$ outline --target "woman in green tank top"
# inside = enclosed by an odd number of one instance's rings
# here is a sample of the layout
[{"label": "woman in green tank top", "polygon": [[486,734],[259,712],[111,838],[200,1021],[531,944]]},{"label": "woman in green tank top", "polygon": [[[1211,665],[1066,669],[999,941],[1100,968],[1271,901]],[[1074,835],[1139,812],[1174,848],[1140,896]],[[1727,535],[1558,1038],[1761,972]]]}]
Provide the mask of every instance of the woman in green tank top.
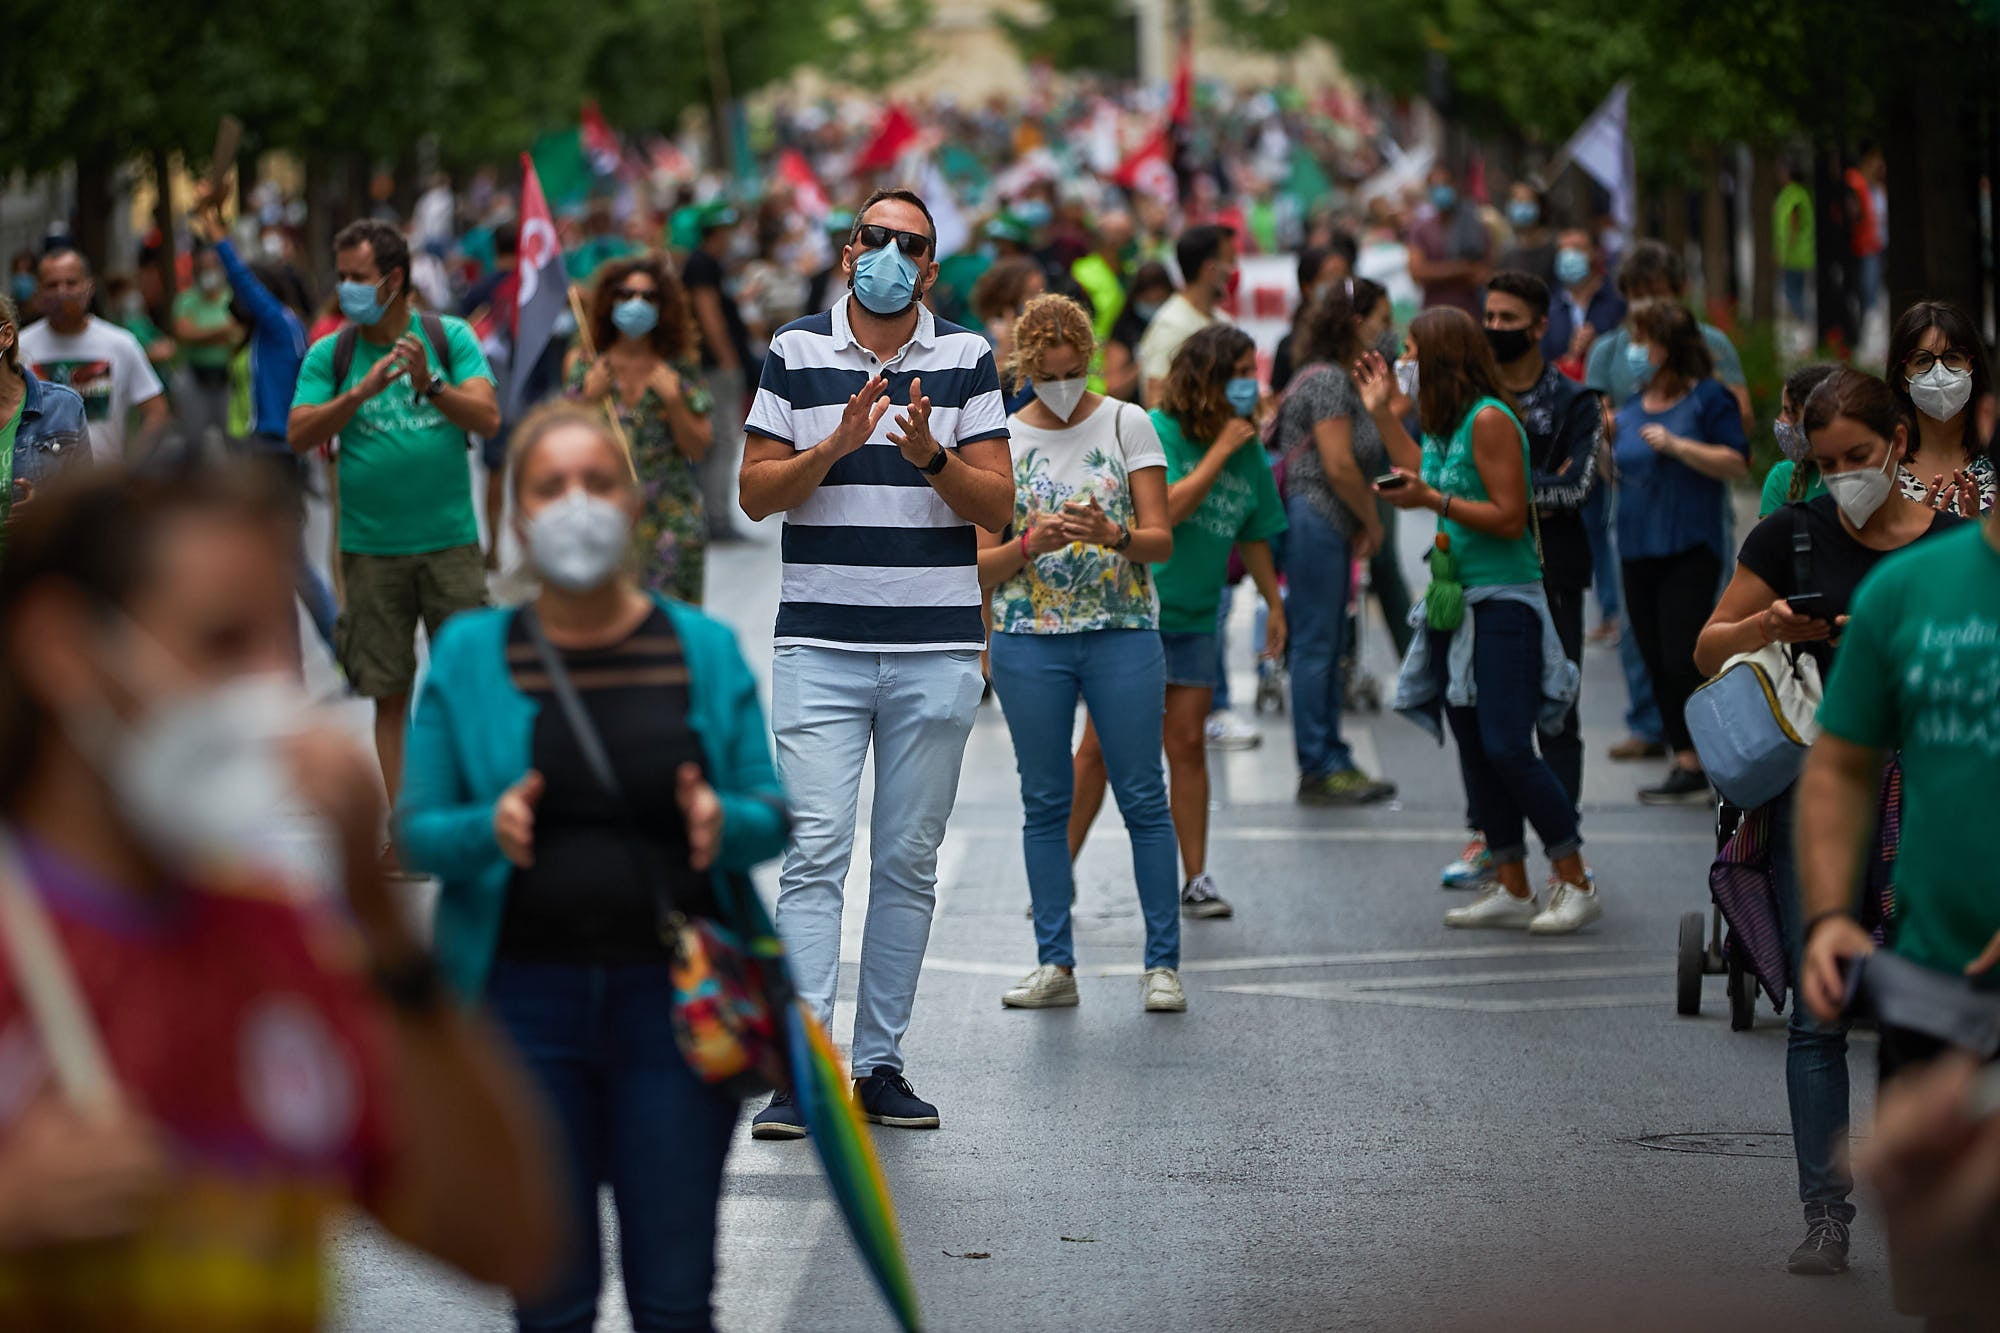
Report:
[{"label": "woman in green tank top", "polygon": [[[1394,410],[1395,380],[1383,358],[1373,354],[1355,369],[1362,397],[1397,467],[1376,489],[1392,506],[1435,511],[1463,596],[1462,612],[1450,613],[1456,598],[1438,598],[1427,633],[1412,641],[1410,671],[1428,670],[1457,743],[1474,822],[1487,836],[1497,882],[1473,903],[1446,913],[1446,925],[1464,928],[1511,928],[1560,935],[1580,929],[1601,914],[1594,882],[1582,859],[1576,809],[1533,740],[1554,691],[1547,682],[1568,669],[1550,620],[1530,511],[1528,441],[1500,383],[1490,345],[1469,314],[1439,306],[1421,314],[1409,328],[1410,354],[1417,362],[1421,447],[1411,439]],[[1525,827],[1533,824],[1559,880],[1545,907],[1538,901],[1527,874]],[[1575,697],[1572,674],[1563,707]]]}]

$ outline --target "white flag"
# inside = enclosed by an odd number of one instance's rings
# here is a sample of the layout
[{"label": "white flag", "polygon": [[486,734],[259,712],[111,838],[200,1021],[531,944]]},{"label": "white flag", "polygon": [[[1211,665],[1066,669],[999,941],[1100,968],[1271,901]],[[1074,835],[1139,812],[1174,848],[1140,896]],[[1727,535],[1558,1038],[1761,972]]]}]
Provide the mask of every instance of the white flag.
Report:
[{"label": "white flag", "polygon": [[1596,180],[1611,196],[1611,214],[1620,229],[1629,235],[1635,226],[1637,211],[1636,169],[1628,129],[1629,82],[1620,82],[1579,129],[1558,156],[1558,163],[1572,162]]},{"label": "white flag", "polygon": [[914,176],[917,191],[924,200],[932,215],[936,239],[934,259],[942,260],[966,248],[971,239],[970,227],[951,192],[949,185],[933,159],[927,156]]}]

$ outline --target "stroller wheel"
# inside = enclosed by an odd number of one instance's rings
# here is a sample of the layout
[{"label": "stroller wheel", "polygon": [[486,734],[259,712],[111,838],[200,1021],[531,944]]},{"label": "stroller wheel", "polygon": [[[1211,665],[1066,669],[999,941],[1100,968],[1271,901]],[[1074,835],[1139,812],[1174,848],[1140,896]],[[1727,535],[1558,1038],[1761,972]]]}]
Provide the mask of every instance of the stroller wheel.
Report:
[{"label": "stroller wheel", "polygon": [[1728,991],[1731,1031],[1749,1031],[1754,1023],[1758,984],[1754,974],[1731,954],[1728,973]]},{"label": "stroller wheel", "polygon": [[1677,986],[1676,1011],[1680,1016],[1695,1016],[1699,1015],[1706,958],[1706,924],[1702,913],[1690,912],[1681,917],[1679,930],[1676,977]]}]

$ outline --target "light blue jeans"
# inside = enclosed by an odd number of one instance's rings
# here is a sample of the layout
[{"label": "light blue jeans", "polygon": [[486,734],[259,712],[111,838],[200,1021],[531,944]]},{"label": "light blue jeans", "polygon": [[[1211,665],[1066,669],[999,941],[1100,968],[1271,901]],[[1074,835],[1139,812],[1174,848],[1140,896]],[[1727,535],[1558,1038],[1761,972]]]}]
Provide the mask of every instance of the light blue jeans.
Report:
[{"label": "light blue jeans", "polygon": [[788,645],[774,650],[772,708],[777,765],[790,802],[793,835],[781,872],[776,922],[790,954],[797,990],[825,1023],[831,1021],[839,970],[843,892],[852,855],[860,779],[872,741],[875,760],[869,901],[860,961],[851,1062],[858,1075],[882,1066],[902,1070],[901,1041],[908,1028],[935,903],[937,854],[958,789],[963,754],[983,690],[977,651],[880,653]]},{"label": "light blue jeans", "polygon": [[1039,963],[1074,967],[1071,913],[1074,880],[1068,845],[1068,827],[1074,793],[1071,739],[1079,697],[1085,703],[1102,747],[1108,779],[1131,839],[1134,876],[1146,929],[1145,966],[1179,968],[1178,853],[1161,758],[1165,678],[1164,653],[1156,631],[1113,629],[1067,634],[994,634],[991,647],[992,673],[1014,744],[1024,809],[1023,846],[1032,902]]}]

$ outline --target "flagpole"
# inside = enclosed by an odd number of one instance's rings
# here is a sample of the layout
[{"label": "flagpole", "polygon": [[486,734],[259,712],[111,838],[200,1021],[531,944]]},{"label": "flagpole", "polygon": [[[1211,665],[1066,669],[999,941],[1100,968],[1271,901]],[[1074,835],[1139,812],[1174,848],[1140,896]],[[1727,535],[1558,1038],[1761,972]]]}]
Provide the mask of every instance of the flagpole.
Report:
[{"label": "flagpole", "polygon": [[[614,375],[611,389],[605,395],[603,409],[613,435],[623,451],[631,474],[636,479],[636,460],[632,445],[617,411],[617,389]],[[599,357],[577,284],[567,283],[566,291],[576,325],[579,343],[587,359],[594,363]]]}]

